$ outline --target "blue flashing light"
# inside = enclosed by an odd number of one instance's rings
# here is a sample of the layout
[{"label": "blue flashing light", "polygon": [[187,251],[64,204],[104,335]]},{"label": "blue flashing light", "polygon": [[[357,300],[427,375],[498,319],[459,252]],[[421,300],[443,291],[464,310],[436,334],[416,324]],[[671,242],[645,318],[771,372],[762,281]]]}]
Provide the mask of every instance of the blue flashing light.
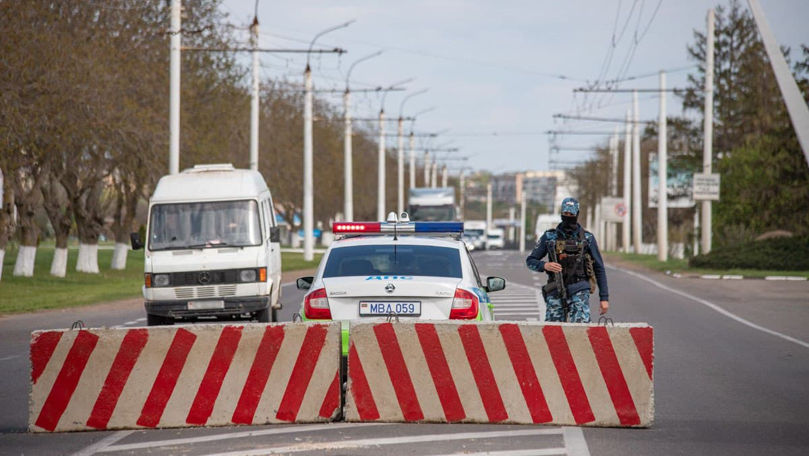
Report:
[{"label": "blue flashing light", "polygon": [[415,222],[415,233],[436,233],[440,232],[445,233],[463,233],[463,222]]}]

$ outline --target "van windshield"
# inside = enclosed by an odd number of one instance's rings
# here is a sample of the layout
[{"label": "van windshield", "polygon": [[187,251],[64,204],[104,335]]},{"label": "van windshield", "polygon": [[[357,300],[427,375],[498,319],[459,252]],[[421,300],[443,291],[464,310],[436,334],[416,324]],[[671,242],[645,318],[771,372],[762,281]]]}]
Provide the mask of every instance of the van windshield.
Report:
[{"label": "van windshield", "polygon": [[154,205],[151,210],[150,221],[149,250],[167,250],[197,248],[210,248],[224,246],[253,246],[262,244],[262,239],[257,202],[252,200],[238,201],[204,202]]}]

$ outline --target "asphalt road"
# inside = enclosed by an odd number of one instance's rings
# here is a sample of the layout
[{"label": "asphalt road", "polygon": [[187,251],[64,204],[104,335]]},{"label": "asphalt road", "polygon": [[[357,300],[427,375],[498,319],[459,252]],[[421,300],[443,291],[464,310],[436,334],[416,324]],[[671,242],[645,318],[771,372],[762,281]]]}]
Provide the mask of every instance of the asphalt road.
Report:
[{"label": "asphalt road", "polygon": [[[661,274],[640,273],[611,267],[608,272],[611,294],[611,317],[616,321],[643,321],[655,327],[655,424],[649,429],[611,429],[499,425],[435,425],[363,424],[287,425],[50,434],[26,433],[30,363],[27,356],[30,330],[67,327],[77,319],[90,326],[140,326],[146,322],[141,301],[136,300],[100,306],[0,318],[0,400],[7,412],[0,415],[0,454],[211,454],[257,450],[263,453],[344,454],[402,454],[423,455],[483,453],[506,455],[617,455],[622,454],[809,455],[809,329],[809,282],[721,281],[670,278]],[[482,252],[474,254],[482,275],[504,276],[509,283],[506,290],[492,295],[498,320],[541,320],[545,310],[535,288],[544,278],[527,270],[517,252]],[[285,287],[280,319],[287,322],[298,309],[302,294],[293,285]]]}]

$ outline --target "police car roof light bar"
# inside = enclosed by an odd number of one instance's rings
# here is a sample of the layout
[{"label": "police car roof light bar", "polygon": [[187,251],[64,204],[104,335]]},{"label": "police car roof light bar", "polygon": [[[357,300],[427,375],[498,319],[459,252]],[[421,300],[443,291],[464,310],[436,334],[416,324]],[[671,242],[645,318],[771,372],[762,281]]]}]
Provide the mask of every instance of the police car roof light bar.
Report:
[{"label": "police car roof light bar", "polygon": [[448,234],[452,233],[459,234],[463,232],[463,222],[400,222],[396,223],[382,222],[334,222],[332,228],[333,234],[378,234],[419,233],[430,233],[435,234],[446,233]]}]

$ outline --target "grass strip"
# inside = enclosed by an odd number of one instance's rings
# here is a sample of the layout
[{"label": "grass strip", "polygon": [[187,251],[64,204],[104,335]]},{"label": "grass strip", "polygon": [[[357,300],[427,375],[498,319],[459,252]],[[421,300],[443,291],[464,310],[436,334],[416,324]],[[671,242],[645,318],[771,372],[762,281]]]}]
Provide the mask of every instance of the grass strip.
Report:
[{"label": "grass strip", "polygon": [[[66,308],[140,297],[142,293],[144,262],[144,250],[130,251],[127,257],[126,270],[114,271],[109,268],[114,250],[101,248],[98,252],[99,275],[75,272],[78,253],[77,249],[69,249],[68,267],[64,278],[50,276],[50,267],[54,252],[54,247],[41,245],[37,250],[33,277],[14,277],[13,272],[17,254],[16,248],[6,251],[0,283],[0,314],[7,314],[29,312],[40,310]],[[284,272],[289,271],[316,268],[323,254],[316,254],[314,261],[304,262],[302,253],[282,252],[282,268]]]}]

